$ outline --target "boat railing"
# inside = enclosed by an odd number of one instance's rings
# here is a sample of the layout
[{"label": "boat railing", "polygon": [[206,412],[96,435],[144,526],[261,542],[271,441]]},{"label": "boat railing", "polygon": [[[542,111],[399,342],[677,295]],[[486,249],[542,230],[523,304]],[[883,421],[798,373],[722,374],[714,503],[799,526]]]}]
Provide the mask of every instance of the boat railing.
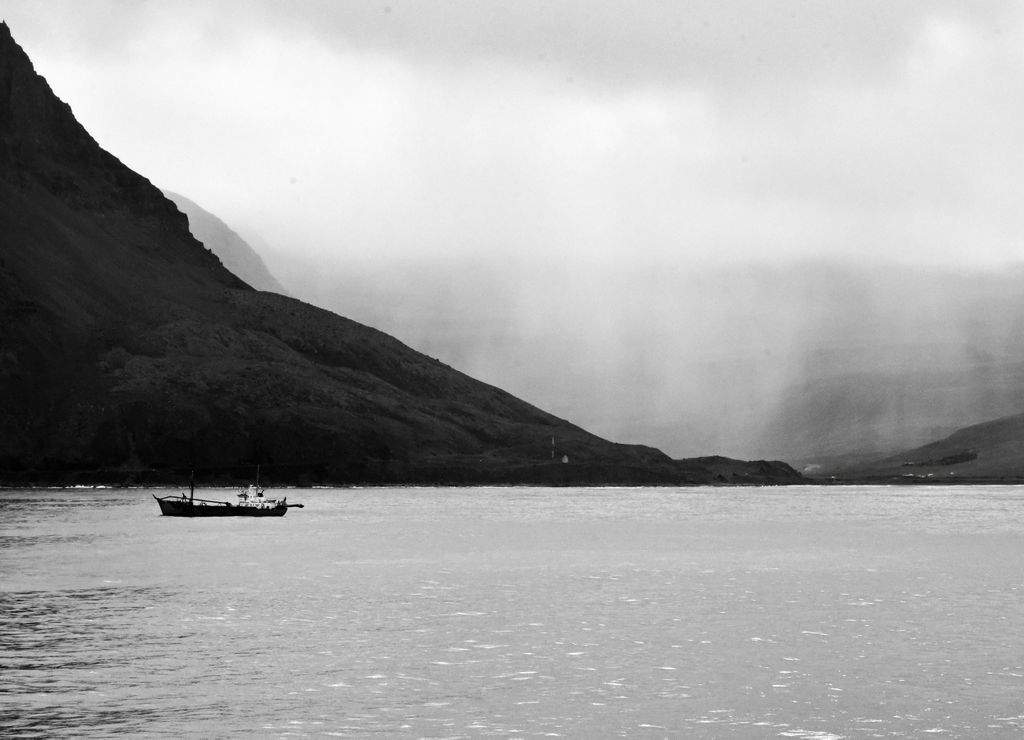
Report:
[{"label": "boat railing", "polygon": [[170,496],[159,497],[158,500],[165,500],[181,502],[190,502],[196,504],[212,504],[226,506],[230,506],[234,505],[230,502],[197,498],[191,498],[179,495],[168,495]]}]

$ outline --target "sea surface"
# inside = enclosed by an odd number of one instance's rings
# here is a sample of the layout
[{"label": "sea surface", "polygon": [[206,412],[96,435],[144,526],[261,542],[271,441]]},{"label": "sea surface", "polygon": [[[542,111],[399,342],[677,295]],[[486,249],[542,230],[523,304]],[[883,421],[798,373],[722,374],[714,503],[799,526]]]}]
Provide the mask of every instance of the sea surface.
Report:
[{"label": "sea surface", "polygon": [[[793,487],[789,488],[436,488],[289,490],[288,501],[306,504],[280,519],[203,519],[162,518],[148,490],[0,490],[0,737],[422,737],[717,738],[1024,737],[1024,487]],[[208,499],[233,493],[203,491]]]}]

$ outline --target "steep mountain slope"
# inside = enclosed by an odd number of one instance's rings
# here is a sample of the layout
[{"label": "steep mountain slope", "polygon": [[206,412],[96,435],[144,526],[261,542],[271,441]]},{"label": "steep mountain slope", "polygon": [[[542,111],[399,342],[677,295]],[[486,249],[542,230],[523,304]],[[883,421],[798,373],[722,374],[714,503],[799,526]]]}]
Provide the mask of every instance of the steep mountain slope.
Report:
[{"label": "steep mountain slope", "polygon": [[[187,219],[150,183],[101,149],[37,74],[5,24],[0,24],[0,389],[0,478],[41,481],[171,479],[189,467],[226,479],[260,462],[268,478],[280,481],[625,482],[707,482],[729,478],[700,463],[677,463],[653,448],[612,444],[413,350],[385,334],[287,297],[252,290],[189,233]],[[737,465],[729,475],[741,481],[746,470],[786,482],[799,478],[786,465]]]},{"label": "steep mountain slope", "polygon": [[179,194],[164,190],[164,195],[168,198],[186,215],[192,235],[217,256],[228,270],[257,290],[286,294],[285,290],[269,271],[260,255],[240,236],[219,218],[201,207],[191,200]]}]

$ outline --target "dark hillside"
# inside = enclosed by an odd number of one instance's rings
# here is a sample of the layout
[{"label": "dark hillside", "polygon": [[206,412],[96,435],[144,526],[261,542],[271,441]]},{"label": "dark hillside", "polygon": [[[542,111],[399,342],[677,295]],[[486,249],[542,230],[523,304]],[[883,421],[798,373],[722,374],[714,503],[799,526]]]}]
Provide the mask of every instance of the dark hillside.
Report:
[{"label": "dark hillside", "polygon": [[259,462],[269,482],[371,482],[692,483],[716,481],[713,471],[697,463],[679,464],[652,448],[613,444],[417,352],[381,332],[281,295],[258,292],[239,280],[190,234],[186,217],[149,182],[101,149],[39,76],[4,24],[0,24],[0,393],[0,478],[8,482],[151,481],[176,480],[191,467],[209,481],[246,477]]}]

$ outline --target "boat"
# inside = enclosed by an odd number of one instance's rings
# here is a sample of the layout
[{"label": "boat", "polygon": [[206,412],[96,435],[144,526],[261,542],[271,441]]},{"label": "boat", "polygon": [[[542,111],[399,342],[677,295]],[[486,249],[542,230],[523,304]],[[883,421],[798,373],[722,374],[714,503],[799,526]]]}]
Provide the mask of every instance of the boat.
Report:
[{"label": "boat", "polygon": [[239,490],[236,502],[202,499],[195,499],[194,494],[194,474],[191,479],[188,495],[183,491],[180,495],[159,497],[155,496],[163,516],[202,517],[246,516],[251,517],[284,516],[289,508],[303,508],[303,504],[287,504],[287,497],[279,499],[267,497],[264,490],[259,484],[259,472],[257,471],[256,482]]}]

